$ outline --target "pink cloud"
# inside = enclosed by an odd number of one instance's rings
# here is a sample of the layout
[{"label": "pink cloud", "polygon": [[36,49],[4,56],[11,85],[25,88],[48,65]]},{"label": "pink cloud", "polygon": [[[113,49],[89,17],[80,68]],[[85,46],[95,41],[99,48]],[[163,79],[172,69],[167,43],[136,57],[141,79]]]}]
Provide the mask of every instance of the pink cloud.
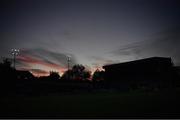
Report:
[{"label": "pink cloud", "polygon": [[[57,70],[62,73],[67,70],[65,69],[67,68],[64,68],[61,66],[57,64],[52,62],[52,63],[46,61],[41,59],[39,59],[29,55],[19,55],[18,57],[17,55],[17,60],[20,60],[18,61],[23,62],[27,64],[34,65],[34,64],[39,65],[43,65],[43,66],[51,68],[53,70]],[[49,73],[49,71],[47,71],[43,70],[43,74],[40,70],[38,71],[36,71],[32,70],[32,73],[35,75],[45,76],[43,75],[47,76]],[[29,70],[31,69],[25,68],[28,70]]]}]

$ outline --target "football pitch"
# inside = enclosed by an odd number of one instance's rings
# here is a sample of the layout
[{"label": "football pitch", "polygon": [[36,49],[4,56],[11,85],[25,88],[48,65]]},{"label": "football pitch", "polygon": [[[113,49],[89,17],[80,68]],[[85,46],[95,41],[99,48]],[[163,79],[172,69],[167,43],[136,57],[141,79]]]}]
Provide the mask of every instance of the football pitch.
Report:
[{"label": "football pitch", "polygon": [[31,96],[25,97],[21,96],[17,97],[5,97],[0,99],[0,118],[180,118],[180,96],[179,92],[125,92],[123,93],[121,92],[107,91],[105,92],[84,93],[78,94],[61,95],[55,94],[57,95],[37,96]]}]

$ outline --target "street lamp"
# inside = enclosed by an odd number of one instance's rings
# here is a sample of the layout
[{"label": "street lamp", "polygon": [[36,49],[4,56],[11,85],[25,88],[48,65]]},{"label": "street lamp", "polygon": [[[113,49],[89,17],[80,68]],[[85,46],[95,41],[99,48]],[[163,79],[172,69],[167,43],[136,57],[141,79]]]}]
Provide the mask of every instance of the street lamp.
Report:
[{"label": "street lamp", "polygon": [[11,53],[13,56],[14,68],[15,70],[15,63],[16,57],[19,53],[20,52],[19,49],[11,49]]}]

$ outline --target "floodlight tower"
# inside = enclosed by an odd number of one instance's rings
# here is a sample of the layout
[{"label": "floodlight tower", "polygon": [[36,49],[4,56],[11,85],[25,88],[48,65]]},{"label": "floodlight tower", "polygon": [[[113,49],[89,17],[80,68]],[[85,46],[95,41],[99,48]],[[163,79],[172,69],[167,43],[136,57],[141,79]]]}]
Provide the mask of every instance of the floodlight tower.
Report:
[{"label": "floodlight tower", "polygon": [[67,55],[67,59],[68,67],[68,77],[67,75],[69,81],[70,78],[69,72],[70,68],[70,60],[71,56],[69,55]]},{"label": "floodlight tower", "polygon": [[67,58],[68,66],[68,71],[70,67],[70,56],[68,54]]},{"label": "floodlight tower", "polygon": [[15,69],[16,56],[19,54],[19,49],[13,49],[12,48],[11,53],[13,56],[14,68]]}]

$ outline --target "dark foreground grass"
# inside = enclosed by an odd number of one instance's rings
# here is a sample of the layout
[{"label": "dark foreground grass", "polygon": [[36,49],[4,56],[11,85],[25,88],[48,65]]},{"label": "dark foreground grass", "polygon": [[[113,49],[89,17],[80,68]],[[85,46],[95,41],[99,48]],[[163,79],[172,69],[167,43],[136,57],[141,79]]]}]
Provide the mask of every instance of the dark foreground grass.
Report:
[{"label": "dark foreground grass", "polygon": [[15,97],[1,98],[0,103],[0,117],[3,118],[180,118],[180,103],[179,105],[180,100],[179,93],[173,92],[132,92],[128,93],[112,92],[99,92],[95,93],[88,93],[69,95],[51,95],[47,96],[25,97]]}]

